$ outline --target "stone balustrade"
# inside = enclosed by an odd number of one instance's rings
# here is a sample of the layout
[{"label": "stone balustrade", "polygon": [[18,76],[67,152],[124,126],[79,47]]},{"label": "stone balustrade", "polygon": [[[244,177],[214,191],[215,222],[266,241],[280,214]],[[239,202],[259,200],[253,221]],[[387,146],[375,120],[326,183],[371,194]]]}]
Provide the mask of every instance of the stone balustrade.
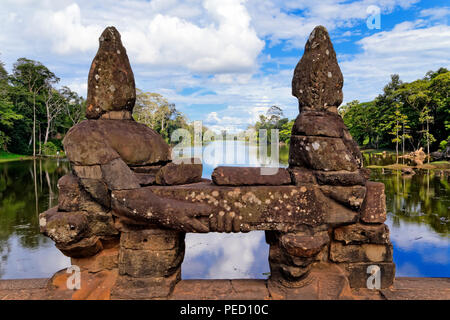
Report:
[{"label": "stone balustrade", "polygon": [[[395,273],[388,227],[384,223],[386,216],[384,184],[368,181],[369,173],[363,167],[361,153],[337,111],[342,101],[343,79],[329,35],[324,27],[320,26],[313,30],[306,44],[304,54],[295,69],[291,90],[298,99],[300,113],[294,124],[290,141],[289,168],[280,168],[274,175],[263,175],[260,168],[218,167],[213,171],[212,180],[202,179],[202,165],[190,160],[178,165],[171,161],[169,146],[155,131],[134,121],[131,116],[136,97],[134,78],[120,35],[114,27],[108,27],[100,37],[100,46],[89,73],[86,120],[71,128],[64,139],[65,150],[73,171],[59,180],[59,205],[39,215],[41,231],[55,241],[57,247],[86,272],[95,273],[113,269],[119,273],[112,286],[112,298],[135,299],[169,298],[180,279],[185,249],[184,237],[187,232],[248,232],[264,229],[269,246],[270,287],[273,292],[302,288],[313,280],[311,271],[331,265],[342,271],[345,287],[366,288],[371,269],[378,268],[382,289],[392,285]],[[336,286],[331,281],[322,285]]]}]

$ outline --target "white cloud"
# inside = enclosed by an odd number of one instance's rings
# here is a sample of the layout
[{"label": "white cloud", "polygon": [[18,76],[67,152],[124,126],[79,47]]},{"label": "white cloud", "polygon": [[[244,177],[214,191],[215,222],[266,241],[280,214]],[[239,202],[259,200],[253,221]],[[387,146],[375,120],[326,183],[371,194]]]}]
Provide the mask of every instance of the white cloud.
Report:
[{"label": "white cloud", "polygon": [[[41,61],[59,76],[63,81],[85,97],[88,69],[98,45],[98,38],[102,29],[109,25],[115,25],[121,33],[136,77],[137,86],[143,90],[161,93],[189,116],[190,120],[205,120],[212,129],[243,130],[272,104],[281,106],[289,118],[294,118],[298,112],[296,99],[291,96],[291,82],[293,69],[301,56],[301,49],[288,52],[280,56],[272,55],[269,46],[286,39],[283,49],[303,48],[306,37],[316,24],[323,24],[330,30],[334,44],[366,33],[364,21],[367,7],[374,4],[380,7],[383,15],[397,9],[413,7],[418,0],[361,0],[357,1],[325,0],[321,1],[243,0],[155,0],[151,1],[131,0],[120,2],[109,0],[98,2],[87,0],[23,0],[19,1],[3,0],[0,4],[0,46],[3,59],[9,68],[16,59],[22,56]],[[361,49],[358,54],[347,52],[338,56],[344,76],[344,101],[373,99],[388,81],[391,73],[398,73],[405,82],[421,77],[429,70],[449,65],[448,53],[449,45],[448,25],[427,25],[427,20],[399,23],[393,30],[378,32],[357,42]],[[444,8],[424,9],[418,14],[423,17],[442,17]],[[181,94],[184,88],[203,88],[189,95]],[[198,105],[212,107],[201,113]],[[207,117],[212,112],[217,112],[214,116]],[[266,42],[266,50],[262,51]]]},{"label": "white cloud", "polygon": [[[184,262],[182,267],[183,275],[188,278],[225,279],[248,278],[261,278],[261,274],[255,274],[255,269],[261,269],[260,263],[264,260],[268,270],[268,245],[265,244],[265,237],[263,232],[256,231],[244,234],[240,233],[236,234],[212,233],[208,234],[187,234],[186,239],[186,253]],[[191,265],[199,267],[199,269],[192,268]]]},{"label": "white cloud", "polygon": [[[29,6],[37,10],[20,10],[17,5],[12,4],[4,11],[5,21],[22,21],[23,27],[14,30],[22,40],[22,49],[30,49],[25,41],[29,39],[34,45],[38,40],[40,48],[48,45],[54,53],[69,57],[95,50],[98,45],[98,38],[102,30],[109,24],[117,26],[122,35],[122,39],[134,63],[158,67],[185,68],[193,72],[208,73],[240,73],[251,72],[256,69],[256,58],[264,46],[264,41],[260,40],[250,23],[251,19],[242,0],[213,0],[197,1],[190,11],[188,5],[178,1],[154,1],[150,2],[134,1],[119,4],[110,0],[100,5],[82,0],[77,3],[70,3],[65,6],[51,6],[52,1],[36,2],[29,2]],[[8,42],[14,40],[5,36],[0,42]],[[9,24],[7,29],[14,29]]]},{"label": "white cloud", "polygon": [[98,42],[95,36],[101,33],[102,29],[99,25],[83,25],[81,19],[81,11],[79,6],[74,3],[59,11],[43,10],[39,10],[33,15],[31,23],[29,27],[29,34],[36,36],[47,36],[52,45],[52,50],[59,54],[65,54],[77,52],[85,52],[90,49],[96,49]]},{"label": "white cloud", "polygon": [[[410,223],[405,221],[400,220],[400,225],[394,225],[392,219],[389,219],[386,223],[390,230],[390,238],[395,247],[404,251],[417,251],[421,247],[431,246],[441,248],[447,248],[449,244],[448,238],[442,237],[425,224]],[[423,256],[427,255],[430,252],[423,252]]]},{"label": "white cloud", "polygon": [[[390,13],[397,7],[404,8],[408,8],[420,0],[364,0],[351,2],[338,0],[327,0],[315,1],[301,0],[295,1],[275,0],[269,1],[251,0],[248,5],[250,13],[254,19],[254,24],[257,31],[260,36],[268,38],[272,44],[278,44],[280,40],[287,40],[289,45],[298,48],[302,48],[308,35],[316,25],[323,25],[331,32],[340,27],[352,27],[368,17],[367,9],[371,4],[380,7],[382,14]],[[299,15],[292,12],[299,13]]]},{"label": "white cloud", "polygon": [[448,20],[448,16],[450,16],[450,7],[440,7],[438,8],[433,8],[425,9],[420,11],[420,16],[422,17],[426,17],[433,20],[438,20],[445,19],[446,23]]},{"label": "white cloud", "polygon": [[390,31],[383,31],[362,39],[357,42],[361,47],[363,51],[355,56],[340,63],[344,76],[344,100],[349,101],[356,99],[364,101],[373,99],[390,79],[391,74],[398,73],[403,81],[412,81],[423,77],[427,71],[450,66],[450,60],[450,25],[439,25],[424,27],[418,27],[419,22],[404,22],[397,25]]}]

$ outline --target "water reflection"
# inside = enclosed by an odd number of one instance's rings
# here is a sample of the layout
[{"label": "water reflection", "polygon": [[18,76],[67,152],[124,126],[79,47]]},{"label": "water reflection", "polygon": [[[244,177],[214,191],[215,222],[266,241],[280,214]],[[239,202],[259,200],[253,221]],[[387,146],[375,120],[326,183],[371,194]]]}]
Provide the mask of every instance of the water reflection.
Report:
[{"label": "water reflection", "polygon": [[43,211],[57,204],[57,180],[69,171],[68,161],[42,160],[35,161],[21,161],[1,163],[0,167],[0,277],[5,279],[14,278],[48,277],[58,270],[68,265],[70,260],[56,249],[53,242],[39,233],[38,213]]},{"label": "water reflection", "polygon": [[391,231],[391,240],[394,245],[394,260],[397,265],[397,276],[450,277],[450,179],[449,172],[434,170],[421,170],[413,176],[405,176],[398,170],[390,170],[376,169],[372,170],[371,179],[375,181],[382,181],[386,187],[386,203],[388,215],[387,223]]},{"label": "water reflection", "polygon": [[[411,177],[402,176],[398,170],[373,169],[371,179],[385,183],[388,214],[387,222],[391,231],[391,239],[394,245],[394,260],[397,266],[397,276],[417,276],[450,277],[450,180],[448,172],[428,170],[423,170]],[[39,233],[38,214],[57,203],[57,180],[69,171],[68,161],[44,160],[0,163],[0,279],[48,277],[55,272],[69,265],[70,261],[56,249],[53,242]],[[265,241],[263,232],[253,232],[245,234],[188,234],[186,238],[186,254],[182,269],[182,278],[265,278],[269,270],[268,261],[268,247]],[[218,165],[258,165],[258,154],[251,150],[243,163],[227,163],[227,158],[213,162],[204,161],[203,177],[210,178],[213,169]],[[281,166],[287,166],[288,147],[281,147],[279,153]],[[232,146],[237,154],[244,154],[248,151],[243,143],[237,142]]]},{"label": "water reflection", "polygon": [[[363,152],[362,155],[365,166],[385,166],[393,164],[395,164],[397,160],[396,159],[396,154],[391,153],[375,152]],[[413,160],[406,158],[400,158],[399,161],[400,164],[412,165]]]}]

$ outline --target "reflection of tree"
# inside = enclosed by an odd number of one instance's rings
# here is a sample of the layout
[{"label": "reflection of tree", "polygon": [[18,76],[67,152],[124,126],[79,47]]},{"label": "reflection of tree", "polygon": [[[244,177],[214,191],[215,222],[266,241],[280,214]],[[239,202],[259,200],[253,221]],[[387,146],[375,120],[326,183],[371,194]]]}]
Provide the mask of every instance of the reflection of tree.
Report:
[{"label": "reflection of tree", "polygon": [[279,153],[279,160],[280,164],[284,165],[288,165],[289,147],[285,145],[284,146],[280,146]]},{"label": "reflection of tree", "polygon": [[396,170],[390,174],[382,175],[380,170],[374,170],[372,175],[375,179],[384,183],[386,187],[386,203],[388,212],[392,215],[394,225],[398,225],[401,220],[421,224],[428,224],[433,230],[441,235],[446,236],[450,235],[450,216],[448,208],[450,207],[450,189],[445,187],[448,183],[446,179],[445,175],[436,175],[434,171],[430,170],[421,172],[410,177],[402,176],[400,172]]},{"label": "reflection of tree", "polygon": [[7,259],[11,250],[8,241],[4,241],[0,239],[0,280],[5,272],[5,268],[4,267],[6,264]]},{"label": "reflection of tree", "polygon": [[[57,197],[57,182],[59,178],[68,172],[69,168],[68,162],[59,162],[59,166],[56,160],[43,160],[41,164],[36,162],[36,170],[34,161],[23,161],[11,162],[0,164],[0,257],[3,262],[7,259],[10,249],[8,245],[10,238],[17,237],[21,246],[28,248],[37,248],[44,243],[50,241],[39,233],[39,224],[38,217],[35,206],[36,201],[35,194],[35,186],[37,192],[38,212],[44,211],[55,204]],[[0,268],[0,279],[2,271]],[[0,262],[0,266],[5,264]]]}]

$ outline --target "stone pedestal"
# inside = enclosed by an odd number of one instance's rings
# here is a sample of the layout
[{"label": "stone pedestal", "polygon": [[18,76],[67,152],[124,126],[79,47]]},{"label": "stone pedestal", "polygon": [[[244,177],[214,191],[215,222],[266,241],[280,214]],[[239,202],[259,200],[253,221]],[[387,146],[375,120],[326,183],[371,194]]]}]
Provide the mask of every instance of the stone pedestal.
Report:
[{"label": "stone pedestal", "polygon": [[167,230],[156,228],[150,229],[130,230],[121,232],[118,266],[119,272],[119,277],[111,296],[114,299],[150,299],[167,298],[171,293],[175,285],[181,278],[181,264],[183,260],[185,251],[185,242],[184,244],[185,233],[172,230]]},{"label": "stone pedestal", "polygon": [[303,231],[285,233],[270,231],[266,231],[266,242],[270,245],[269,258],[269,263],[271,272],[270,281],[275,282],[287,287],[300,287],[308,283],[308,276],[313,263],[320,257],[320,253],[329,242],[328,232],[322,228],[307,228]]}]

